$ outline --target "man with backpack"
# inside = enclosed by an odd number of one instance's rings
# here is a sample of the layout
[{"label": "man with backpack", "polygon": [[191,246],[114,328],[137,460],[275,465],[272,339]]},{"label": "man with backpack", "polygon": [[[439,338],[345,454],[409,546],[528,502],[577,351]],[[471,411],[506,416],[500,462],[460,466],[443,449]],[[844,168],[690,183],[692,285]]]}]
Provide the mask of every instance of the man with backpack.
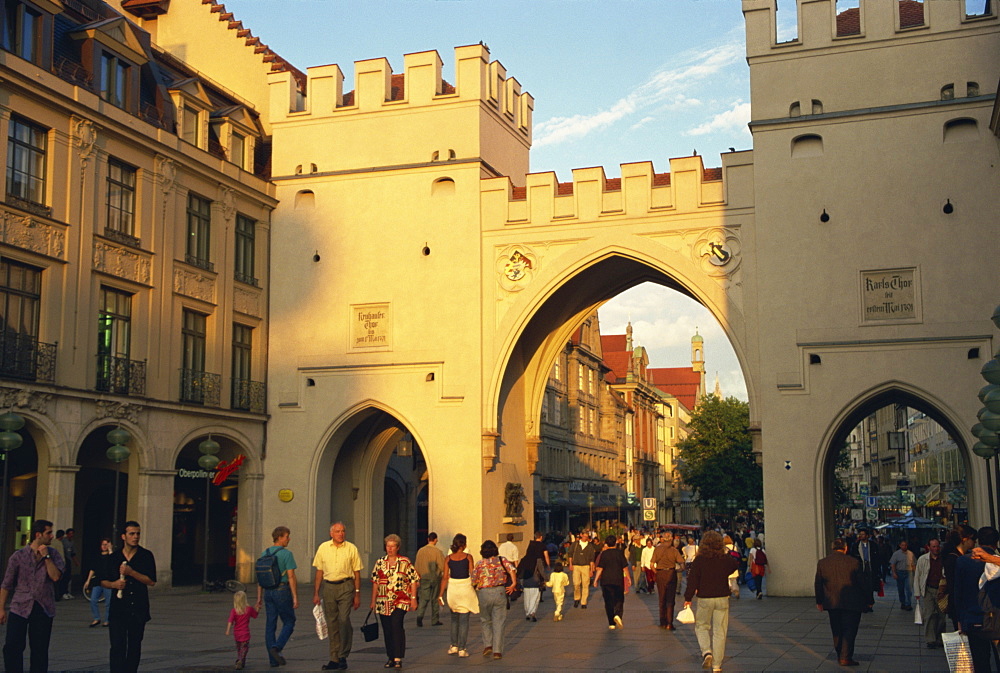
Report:
[{"label": "man with backpack", "polygon": [[[257,610],[263,604],[266,608],[265,639],[270,665],[274,667],[285,664],[286,660],[281,653],[293,632],[296,620],[295,611],[298,607],[297,584],[295,573],[296,565],[293,554],[287,549],[290,538],[290,529],[284,526],[277,526],[272,533],[273,545],[265,550],[256,563],[256,572],[258,585],[257,596]],[[279,616],[282,622],[282,630],[276,639],[275,633]]]}]

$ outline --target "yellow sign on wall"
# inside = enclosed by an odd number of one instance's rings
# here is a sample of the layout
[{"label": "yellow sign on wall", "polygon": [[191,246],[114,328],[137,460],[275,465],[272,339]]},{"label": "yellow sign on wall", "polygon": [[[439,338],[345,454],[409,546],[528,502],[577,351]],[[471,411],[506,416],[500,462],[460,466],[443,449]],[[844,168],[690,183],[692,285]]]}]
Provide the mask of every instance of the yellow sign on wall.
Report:
[{"label": "yellow sign on wall", "polygon": [[278,495],[279,499],[283,502],[289,502],[293,500],[294,494],[291,489],[280,489]]},{"label": "yellow sign on wall", "polygon": [[644,509],[643,512],[643,521],[656,521],[656,511],[651,509]]}]

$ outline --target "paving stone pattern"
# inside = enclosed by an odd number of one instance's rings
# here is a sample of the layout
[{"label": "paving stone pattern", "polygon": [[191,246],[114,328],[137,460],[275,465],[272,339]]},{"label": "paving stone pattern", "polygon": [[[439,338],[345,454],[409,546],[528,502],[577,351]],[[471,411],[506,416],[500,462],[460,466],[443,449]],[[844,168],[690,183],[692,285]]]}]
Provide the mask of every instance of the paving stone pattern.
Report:
[{"label": "paving stone pattern", "polygon": [[[553,600],[547,592],[535,623],[525,621],[521,601],[514,602],[507,618],[505,658],[496,662],[481,657],[482,645],[478,615],[471,618],[469,659],[446,655],[449,644],[448,612],[442,613],[443,626],[431,627],[428,613],[420,629],[411,615],[406,617],[407,655],[403,669],[425,671],[542,671],[559,670],[592,671],[702,671],[693,625],[680,625],[674,633],[656,628],[656,596],[630,594],[625,601],[624,630],[608,631],[600,591],[592,590],[588,610],[573,609],[569,600],[564,621],[552,622]],[[757,601],[745,587],[741,599],[731,601],[727,655],[722,667],[726,672],[777,671],[893,671],[942,673],[949,670],[942,650],[925,648],[921,626],[913,625],[913,613],[901,611],[893,589],[888,588],[886,597],[878,599],[873,614],[864,614],[856,648],[857,669],[842,669],[836,662],[826,614],[817,611],[811,598],[767,598]],[[152,594],[152,620],[147,627],[140,670],[194,672],[232,670],[236,652],[231,636],[224,635],[232,598],[228,593],[206,594],[182,588]],[[108,630],[88,627],[91,619],[88,605],[79,598],[58,603],[50,654],[50,671],[99,671],[108,669]],[[273,672],[318,671],[327,660],[327,643],[316,638],[311,608],[312,586],[301,587],[296,633],[283,653],[289,663]],[[354,614],[355,648],[349,659],[350,671],[384,670],[385,657],[382,640],[365,644],[358,629],[368,611],[365,607]],[[264,648],[264,614],[252,623],[252,641],[246,670],[270,670]],[[362,596],[370,597],[370,585],[364,585]]]}]

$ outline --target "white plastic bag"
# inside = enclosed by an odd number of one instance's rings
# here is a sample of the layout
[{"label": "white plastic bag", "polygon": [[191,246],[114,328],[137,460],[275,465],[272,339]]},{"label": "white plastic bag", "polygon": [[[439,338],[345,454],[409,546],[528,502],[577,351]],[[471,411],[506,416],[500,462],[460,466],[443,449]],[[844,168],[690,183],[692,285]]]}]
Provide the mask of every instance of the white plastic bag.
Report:
[{"label": "white plastic bag", "polygon": [[685,607],[676,615],[676,621],[682,624],[693,624],[695,621],[695,616],[693,610],[689,607]]},{"label": "white plastic bag", "polygon": [[942,638],[945,652],[951,673],[972,673],[973,671],[971,654],[967,637],[957,632],[947,632],[942,634]]},{"label": "white plastic bag", "polygon": [[323,609],[321,604],[317,605],[314,605],[313,614],[316,621],[316,632],[319,639],[324,641],[328,636],[328,628]]},{"label": "white plastic bag", "polygon": [[915,601],[914,612],[914,624],[918,625],[922,625],[921,605],[919,601]]}]

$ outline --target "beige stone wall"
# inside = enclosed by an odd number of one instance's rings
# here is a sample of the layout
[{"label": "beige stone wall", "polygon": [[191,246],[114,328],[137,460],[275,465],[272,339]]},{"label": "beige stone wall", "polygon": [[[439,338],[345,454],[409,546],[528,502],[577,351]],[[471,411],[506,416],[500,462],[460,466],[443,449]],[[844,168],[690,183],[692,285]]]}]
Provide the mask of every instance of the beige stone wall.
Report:
[{"label": "beige stone wall", "polygon": [[[759,293],[754,298],[760,318],[760,397],[752,416],[761,420],[769,558],[778,559],[770,590],[786,594],[809,594],[807,574],[778,573],[778,565],[804,568],[825,554],[832,528],[823,494],[829,474],[825,462],[839,424],[864,401],[885,390],[903,391],[922,399],[960,430],[964,446],[972,445],[967,429],[975,422],[980,368],[996,347],[996,334],[989,320],[999,287],[987,270],[993,267],[992,215],[1000,205],[996,184],[997,142],[986,132],[1000,67],[996,57],[1000,29],[996,17],[961,23],[954,14],[963,3],[926,3],[930,28],[896,32],[883,14],[895,3],[864,2],[867,29],[861,38],[829,39],[830,2],[801,3],[801,42],[777,47],[768,42],[769,3],[745,0],[752,88]],[[870,320],[864,311],[863,270],[914,269],[916,296],[913,315],[896,320]],[[972,525],[986,521],[982,464],[969,463]],[[947,123],[959,118],[975,119],[977,130],[966,136],[946,136]],[[822,145],[803,152],[793,144],[803,133],[822,136]],[[941,87],[950,81],[956,84],[956,99],[941,101]],[[982,97],[963,97],[967,81],[978,81]],[[802,116],[788,118],[790,102],[803,100]],[[823,102],[822,116],[804,105],[814,98]],[[941,210],[949,200],[956,209],[950,216]],[[810,355],[820,356],[821,364],[810,364]],[[819,221],[824,208],[831,219]],[[968,357],[978,347],[978,359]]]}]

